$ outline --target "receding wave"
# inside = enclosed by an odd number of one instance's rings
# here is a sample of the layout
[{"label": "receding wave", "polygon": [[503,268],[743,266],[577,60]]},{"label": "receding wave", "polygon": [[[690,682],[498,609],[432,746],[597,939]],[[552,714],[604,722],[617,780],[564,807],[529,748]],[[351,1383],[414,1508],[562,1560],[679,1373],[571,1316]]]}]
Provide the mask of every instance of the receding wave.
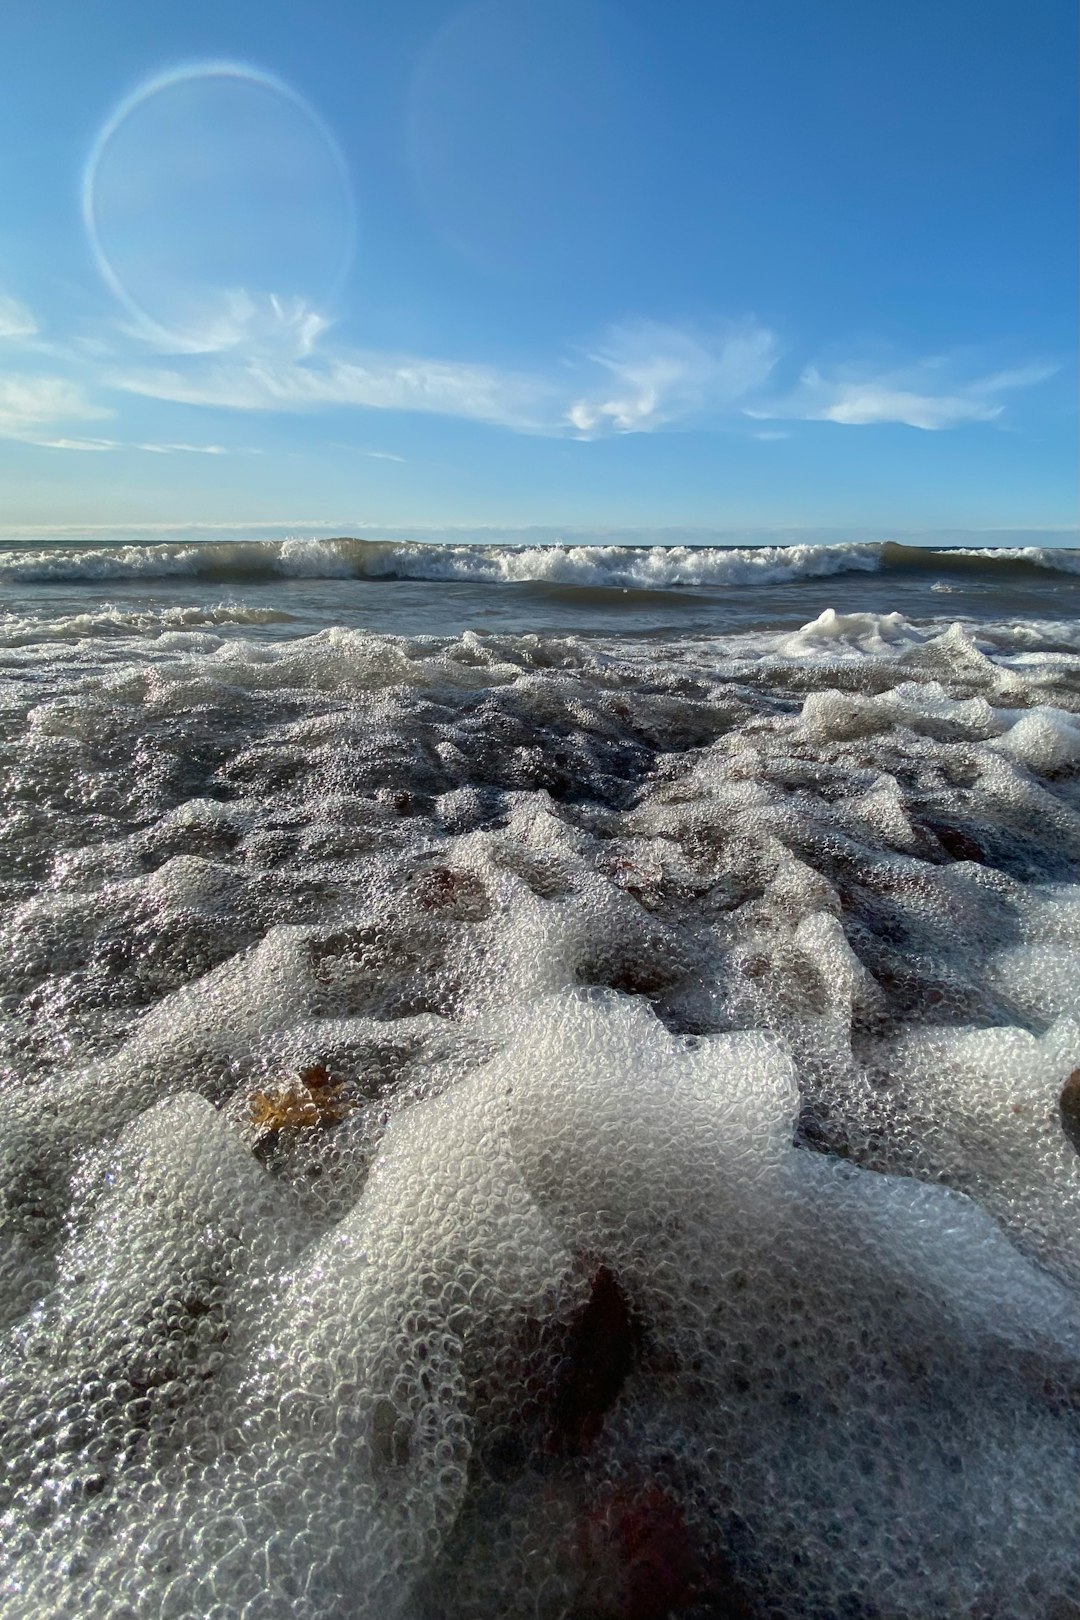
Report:
[{"label": "receding wave", "polygon": [[887,542],[747,547],[509,546],[378,541],[349,538],[293,538],[279,541],[129,544],[84,549],[53,547],[0,552],[0,580],[9,583],[130,581],[191,578],[226,583],[278,578],[400,580],[508,584],[533,582],[624,589],[722,588],[790,582],[855,572],[881,572],[1032,573],[1080,574],[1080,551],[1034,547],[944,551]]},{"label": "receding wave", "polygon": [[155,637],[227,626],[265,626],[292,622],[293,615],[277,609],[252,607],[245,604],[224,602],[215,606],[174,606],[162,609],[130,610],[107,604],[95,611],[46,618],[36,615],[25,616],[0,611],[0,647],[15,647],[50,641],[77,641],[87,638]]}]

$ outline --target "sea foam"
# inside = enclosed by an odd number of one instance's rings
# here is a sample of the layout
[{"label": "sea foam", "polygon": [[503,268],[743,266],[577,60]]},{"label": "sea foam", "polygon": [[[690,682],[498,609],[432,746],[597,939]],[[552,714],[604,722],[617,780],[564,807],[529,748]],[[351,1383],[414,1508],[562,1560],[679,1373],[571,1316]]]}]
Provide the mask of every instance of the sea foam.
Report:
[{"label": "sea foam", "polygon": [[851,612],[827,613],[801,629],[671,644],[513,635],[398,638],[339,628],[282,642],[177,627],[169,645],[116,638],[128,660],[86,668],[79,644],[39,649],[5,688],[0,1137],[0,1577],[14,1620],[144,1616],[281,1620],[750,1616],[1047,1620],[1079,1605],[1080,1364],[1079,882],[1080,658],[1015,632]]}]

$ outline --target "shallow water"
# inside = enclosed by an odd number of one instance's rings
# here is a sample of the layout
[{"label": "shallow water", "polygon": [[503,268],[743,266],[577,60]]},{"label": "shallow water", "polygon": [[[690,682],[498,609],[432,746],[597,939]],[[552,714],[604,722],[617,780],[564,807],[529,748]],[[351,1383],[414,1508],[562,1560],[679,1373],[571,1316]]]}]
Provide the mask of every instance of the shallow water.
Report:
[{"label": "shallow water", "polygon": [[894,546],[751,552],[499,551],[319,541],[220,547],[15,548],[0,557],[0,723],[3,998],[0,1007],[1,1588],[12,1616],[550,1616],[1033,1617],[1080,1615],[1080,1081],[1080,636],[1076,553],[916,554]]}]

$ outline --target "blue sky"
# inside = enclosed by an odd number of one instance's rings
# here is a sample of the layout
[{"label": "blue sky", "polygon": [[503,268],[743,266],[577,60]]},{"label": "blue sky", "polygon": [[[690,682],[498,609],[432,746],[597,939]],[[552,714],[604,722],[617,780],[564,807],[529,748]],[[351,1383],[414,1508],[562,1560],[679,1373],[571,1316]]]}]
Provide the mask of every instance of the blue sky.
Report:
[{"label": "blue sky", "polygon": [[491,0],[300,4],[288,1],[5,0],[0,26],[0,460],[5,526],[211,522],[394,526],[455,524],[903,530],[1069,526],[1075,523],[1075,28],[1072,0]]}]

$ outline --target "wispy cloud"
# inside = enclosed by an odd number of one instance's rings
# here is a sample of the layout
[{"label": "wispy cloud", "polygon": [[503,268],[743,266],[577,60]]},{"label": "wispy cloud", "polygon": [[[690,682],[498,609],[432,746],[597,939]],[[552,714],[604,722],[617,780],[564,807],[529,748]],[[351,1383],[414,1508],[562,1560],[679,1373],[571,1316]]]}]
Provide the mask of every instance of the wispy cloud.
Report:
[{"label": "wispy cloud", "polygon": [[204,355],[233,353],[287,362],[309,356],[331,323],[330,318],[303,299],[253,294],[245,288],[222,288],[206,294],[185,311],[182,335],[172,333],[149,321],[132,321],[121,329],[144,350],[169,355]]},{"label": "wispy cloud", "polygon": [[98,420],[112,416],[111,411],[93,402],[78,383],[66,378],[44,375],[9,374],[0,378],[0,437],[38,442],[47,431],[64,422]]},{"label": "wispy cloud", "polygon": [[12,295],[0,293],[0,340],[34,337],[38,330],[38,323],[28,307]]},{"label": "wispy cloud", "polygon": [[177,442],[136,442],[129,445],[117,447],[158,454],[194,454],[220,456],[230,453],[227,448],[218,444],[200,444]]},{"label": "wispy cloud", "polygon": [[846,426],[899,424],[927,431],[938,431],[970,423],[988,423],[1000,419],[1006,406],[1001,396],[1011,389],[1031,386],[1048,378],[1057,368],[1039,365],[998,372],[964,382],[949,378],[950,366],[941,356],[910,367],[876,375],[849,369],[826,375],[814,365],[803,371],[796,388],[784,397],[746,405],[745,414],[756,419],[795,419],[827,421]]},{"label": "wispy cloud", "polygon": [[115,413],[90,399],[80,384],[67,378],[10,374],[0,377],[0,439],[13,440],[46,449],[85,452],[107,452],[130,450],[160,454],[198,454],[223,455],[229,453],[223,445],[165,441],[127,441],[108,437],[76,435],[56,431],[62,424],[111,418]]},{"label": "wispy cloud", "polygon": [[772,369],[778,348],[774,334],[753,321],[727,323],[707,333],[645,321],[613,327],[596,346],[544,371],[526,373],[475,362],[342,350],[312,342],[311,352],[300,356],[263,352],[175,357],[171,365],[129,365],[110,374],[110,386],[123,391],[184,404],[253,411],[295,411],[338,406],[431,413],[488,423],[523,432],[593,438],[608,434],[646,432],[723,413],[760,388]]},{"label": "wispy cloud", "polygon": [[772,370],[779,348],[774,334],[752,320],[728,323],[707,333],[644,321],[612,328],[605,341],[591,352],[588,358],[601,373],[599,383],[573,401],[565,413],[565,420],[580,437],[594,437],[606,432],[629,433],[651,431],[678,421],[687,421],[721,411],[760,388]]},{"label": "wispy cloud", "polygon": [[187,404],[251,411],[300,411],[312,408],[342,406],[442,414],[530,431],[543,431],[546,386],[537,379],[481,364],[364,352],[302,361],[275,361],[260,357],[161,367],[128,368],[110,375],[110,386],[130,393]]},{"label": "wispy cloud", "polygon": [[404,456],[393,452],[367,448],[339,441],[331,441],[331,447],[337,449],[364,456],[368,458],[387,461],[404,465],[408,459]]},{"label": "wispy cloud", "polygon": [[53,438],[34,437],[22,439],[40,448],[56,450],[67,450],[81,452],[108,452],[118,448],[117,441],[106,439],[75,437],[65,437]]},{"label": "wispy cloud", "polygon": [[226,447],[214,444],[199,444],[127,441],[104,438],[72,437],[48,438],[34,437],[23,440],[42,448],[88,452],[136,451],[162,455],[187,454],[225,455],[230,453]]},{"label": "wispy cloud", "polygon": [[[887,369],[851,364],[806,366],[793,387],[776,382],[782,347],[775,333],[754,317],[694,325],[631,319],[610,327],[591,344],[556,355],[526,371],[480,361],[351,348],[339,341],[326,315],[302,301],[255,295],[236,289],[219,291],[178,341],[156,326],[113,328],[111,342],[100,332],[64,352],[50,344],[48,364],[80,376],[92,365],[95,384],[121,394],[189,407],[259,414],[352,410],[420,413],[482,423],[525,434],[590,440],[668,430],[729,428],[739,421],[823,421],[845,426],[900,424],[925,431],[998,422],[1009,394],[1044,380],[1056,368],[1036,364],[972,377],[946,356]],[[226,454],[222,444],[72,436],[70,424],[113,416],[75,381],[57,375],[0,377],[0,435],[63,450],[140,450],[157,454]],[[46,352],[31,312],[9,295],[0,295],[0,334],[21,342],[22,353]],[[372,459],[403,461],[395,452],[340,445]],[[790,429],[770,426],[753,433],[763,442],[785,437]]]}]

